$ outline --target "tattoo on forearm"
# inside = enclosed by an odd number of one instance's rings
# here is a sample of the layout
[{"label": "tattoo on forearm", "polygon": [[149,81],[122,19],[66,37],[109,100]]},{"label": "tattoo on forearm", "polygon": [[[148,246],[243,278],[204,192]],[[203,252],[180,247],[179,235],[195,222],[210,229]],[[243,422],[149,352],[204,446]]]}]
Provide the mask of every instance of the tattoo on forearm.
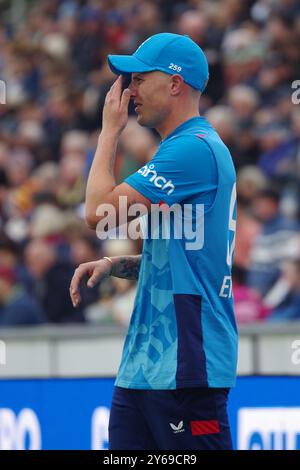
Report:
[{"label": "tattoo on forearm", "polygon": [[113,265],[111,275],[116,277],[123,278],[131,280],[136,280],[138,279],[141,261],[141,255],[136,255],[138,256],[133,256],[121,257],[116,261],[113,262]]}]

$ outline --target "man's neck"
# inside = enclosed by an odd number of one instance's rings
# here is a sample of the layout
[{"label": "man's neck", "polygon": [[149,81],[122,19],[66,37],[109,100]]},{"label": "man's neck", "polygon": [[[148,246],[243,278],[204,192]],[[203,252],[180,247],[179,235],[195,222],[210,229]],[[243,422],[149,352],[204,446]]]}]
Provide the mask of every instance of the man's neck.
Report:
[{"label": "man's neck", "polygon": [[162,140],[163,140],[169,135],[178,127],[185,122],[192,118],[196,117],[200,117],[199,111],[195,110],[192,111],[187,113],[185,113],[175,112],[169,115],[167,119],[164,120],[156,129],[157,131],[160,135]]}]

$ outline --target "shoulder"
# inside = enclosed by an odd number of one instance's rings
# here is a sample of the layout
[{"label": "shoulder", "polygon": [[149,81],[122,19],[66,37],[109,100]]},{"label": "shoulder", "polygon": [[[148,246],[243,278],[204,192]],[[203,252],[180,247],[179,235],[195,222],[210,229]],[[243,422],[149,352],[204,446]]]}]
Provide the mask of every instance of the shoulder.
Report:
[{"label": "shoulder", "polygon": [[172,147],[178,147],[178,145],[189,145],[199,147],[204,147],[209,145],[210,135],[206,133],[202,133],[195,130],[196,131],[191,131],[172,136],[161,143],[161,148]]},{"label": "shoulder", "polygon": [[181,159],[185,161],[188,161],[196,156],[206,156],[211,159],[213,155],[213,151],[209,143],[209,139],[205,135],[194,133],[188,133],[186,134],[182,134],[176,135],[162,142],[155,156],[158,160],[161,156],[163,158],[167,155],[176,157],[176,159]]}]

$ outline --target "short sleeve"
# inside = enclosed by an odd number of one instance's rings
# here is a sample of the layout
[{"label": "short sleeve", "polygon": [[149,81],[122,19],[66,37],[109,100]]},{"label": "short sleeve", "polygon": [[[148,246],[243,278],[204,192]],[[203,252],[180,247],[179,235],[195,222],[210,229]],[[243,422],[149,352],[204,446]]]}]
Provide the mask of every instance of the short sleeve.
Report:
[{"label": "short sleeve", "polygon": [[124,181],[130,185],[153,203],[165,202],[169,205],[183,201],[198,194],[211,192],[216,190],[217,186],[217,167],[213,153],[209,145],[204,140],[192,135],[186,135],[182,136],[177,136],[162,143],[151,161],[141,168],[135,173],[126,178]]}]

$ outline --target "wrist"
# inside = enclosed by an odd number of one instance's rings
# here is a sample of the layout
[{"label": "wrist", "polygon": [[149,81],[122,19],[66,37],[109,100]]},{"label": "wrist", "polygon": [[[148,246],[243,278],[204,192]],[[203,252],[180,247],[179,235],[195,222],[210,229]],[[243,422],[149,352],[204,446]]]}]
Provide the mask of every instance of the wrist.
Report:
[{"label": "wrist", "polygon": [[98,140],[102,139],[109,140],[114,141],[112,142],[118,141],[119,138],[122,131],[114,128],[111,128],[103,126],[100,133]]},{"label": "wrist", "polygon": [[113,262],[111,258],[110,257],[106,257],[106,256],[101,259],[106,260],[110,263],[110,270],[108,274],[110,277],[112,274],[113,266]]}]

